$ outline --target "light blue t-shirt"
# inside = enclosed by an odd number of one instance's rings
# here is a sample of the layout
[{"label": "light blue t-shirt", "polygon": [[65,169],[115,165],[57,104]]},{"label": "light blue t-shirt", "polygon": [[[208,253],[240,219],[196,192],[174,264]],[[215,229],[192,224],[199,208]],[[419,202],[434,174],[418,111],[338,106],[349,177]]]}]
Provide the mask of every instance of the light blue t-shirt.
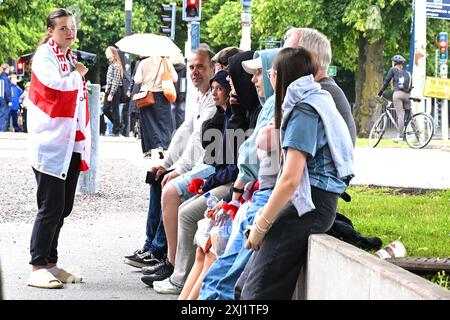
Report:
[{"label": "light blue t-shirt", "polygon": [[326,191],[341,194],[346,190],[346,183],[339,178],[328,145],[323,124],[318,113],[310,106],[306,104],[300,104],[294,108],[289,116],[286,128],[282,137],[282,145],[283,149],[292,148],[307,153],[307,166],[311,185]]}]

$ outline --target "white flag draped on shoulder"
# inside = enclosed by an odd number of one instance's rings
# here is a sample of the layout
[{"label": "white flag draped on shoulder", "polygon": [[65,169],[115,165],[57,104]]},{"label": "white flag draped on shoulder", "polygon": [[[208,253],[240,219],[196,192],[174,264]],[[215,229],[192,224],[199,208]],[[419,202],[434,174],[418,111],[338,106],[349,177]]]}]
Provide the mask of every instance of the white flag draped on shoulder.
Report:
[{"label": "white flag draped on shoulder", "polygon": [[89,109],[85,81],[79,72],[75,71],[76,58],[69,49],[66,56],[61,49],[51,38],[47,43],[40,46],[33,57],[31,81],[29,93],[30,106],[28,112],[29,154],[32,166],[39,171],[65,180],[73,151],[81,154],[80,172],[88,170],[90,161],[90,145],[91,141],[89,119]]}]

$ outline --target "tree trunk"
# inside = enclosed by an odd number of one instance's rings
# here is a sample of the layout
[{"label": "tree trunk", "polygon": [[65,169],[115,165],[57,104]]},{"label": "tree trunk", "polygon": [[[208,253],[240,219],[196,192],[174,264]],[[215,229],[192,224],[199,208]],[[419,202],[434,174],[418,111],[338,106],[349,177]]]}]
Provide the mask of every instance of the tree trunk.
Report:
[{"label": "tree trunk", "polygon": [[384,66],[384,58],[383,54],[384,40],[379,40],[371,44],[361,33],[359,39],[359,51],[358,66],[355,75],[355,107],[354,116],[356,124],[357,132],[358,137],[368,137],[371,128],[376,119],[380,105],[377,98],[377,94],[381,86],[383,80]]}]

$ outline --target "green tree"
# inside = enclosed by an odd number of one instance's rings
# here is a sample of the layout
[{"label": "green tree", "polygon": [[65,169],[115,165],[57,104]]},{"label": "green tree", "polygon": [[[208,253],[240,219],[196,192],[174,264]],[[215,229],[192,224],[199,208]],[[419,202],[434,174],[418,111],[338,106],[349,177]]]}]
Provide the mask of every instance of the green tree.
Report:
[{"label": "green tree", "polygon": [[206,17],[206,31],[207,37],[202,36],[202,41],[208,43],[213,51],[217,51],[224,47],[231,46],[239,46],[241,35],[241,27],[240,23],[242,7],[239,1],[229,1],[211,0],[205,5],[204,16],[202,12],[202,20]]},{"label": "green tree", "polygon": [[384,52],[390,52],[403,53],[408,52],[409,46],[411,18],[412,8],[408,0],[374,0],[370,1],[364,0],[350,0],[347,4],[343,21],[346,25],[351,27],[351,35],[357,46],[358,57],[356,65],[355,82],[355,93],[356,99],[354,113],[358,136],[367,137],[374,120],[378,104],[376,96],[383,80],[385,61]]},{"label": "green tree", "polygon": [[25,6],[22,0],[9,0],[3,2],[0,6],[0,62],[8,62],[9,59],[16,60],[23,54],[32,52],[36,47],[39,41],[44,34],[45,28],[45,18],[52,7],[53,1],[29,1]]}]

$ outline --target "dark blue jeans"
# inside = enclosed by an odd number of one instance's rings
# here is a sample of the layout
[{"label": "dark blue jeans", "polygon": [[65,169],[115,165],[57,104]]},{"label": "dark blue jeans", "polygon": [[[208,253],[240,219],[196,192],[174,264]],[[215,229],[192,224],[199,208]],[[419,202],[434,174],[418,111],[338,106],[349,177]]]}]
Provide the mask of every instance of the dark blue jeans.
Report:
[{"label": "dark blue jeans", "polygon": [[162,214],[161,207],[161,197],[162,189],[161,184],[158,183],[150,186],[149,191],[150,195],[149,204],[146,227],[146,234],[147,238],[144,245],[144,250],[147,251],[147,250],[154,254],[158,258],[162,258],[167,252],[167,244],[165,232],[163,224]]}]

